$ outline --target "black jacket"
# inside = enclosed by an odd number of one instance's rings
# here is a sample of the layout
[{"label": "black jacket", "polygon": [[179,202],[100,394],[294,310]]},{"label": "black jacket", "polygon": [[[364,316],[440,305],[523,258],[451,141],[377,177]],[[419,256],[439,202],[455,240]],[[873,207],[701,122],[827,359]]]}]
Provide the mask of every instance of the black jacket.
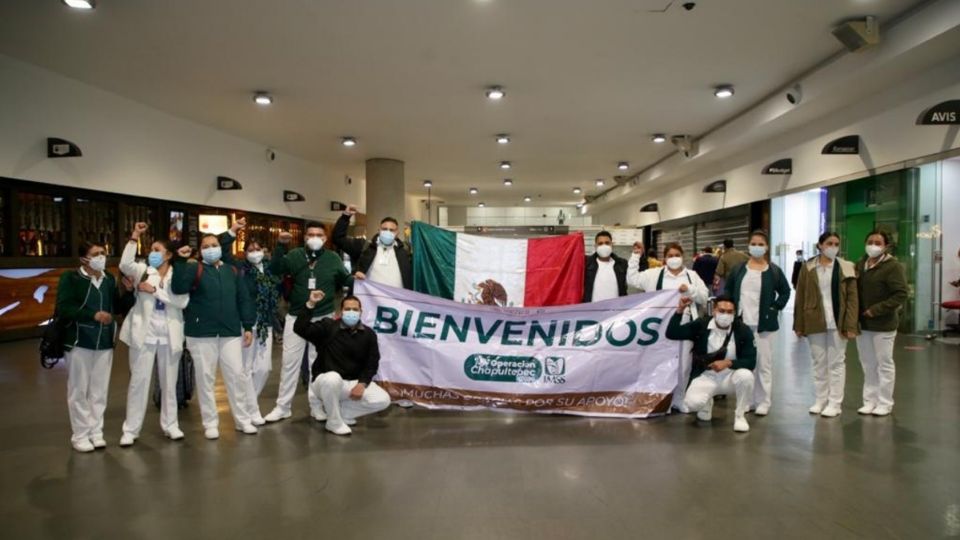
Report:
[{"label": "black jacket", "polygon": [[[350,220],[350,215],[342,215],[336,223],[333,230],[332,239],[335,246],[344,252],[350,257],[353,270],[367,274],[370,267],[376,255],[378,246],[376,241],[369,242],[362,238],[352,238],[347,236]],[[394,247],[404,289],[412,290],[413,286],[411,255],[405,244],[399,240],[395,240]]]},{"label": "black jacket", "polygon": [[[592,298],[594,283],[598,270],[598,255],[595,253],[585,257],[584,287],[583,303],[591,302]],[[617,279],[619,296],[626,296],[627,292],[626,276],[628,261],[612,253],[611,257],[614,261],[614,271]]]},{"label": "black jacket", "polygon": [[294,324],[294,332],[316,347],[317,357],[311,369],[311,381],[324,372],[335,371],[345,380],[356,380],[368,386],[378,370],[380,357],[377,335],[372,329],[359,322],[355,328],[348,328],[338,319],[325,318],[315,322],[310,321],[312,316],[309,310],[301,310]]},{"label": "black jacket", "polygon": [[[712,318],[701,318],[682,325],[682,315],[675,313],[670,319],[666,332],[666,338],[673,340],[686,340],[693,341],[693,353],[698,354],[707,354],[709,338],[711,332],[708,327]],[[754,370],[756,365],[756,351],[754,335],[750,328],[741,322],[739,318],[733,322],[733,333],[732,339],[736,348],[736,356],[730,369],[743,369]],[[702,366],[693,365],[691,369],[690,380],[694,379],[703,372]]]},{"label": "black jacket", "polygon": [[712,285],[714,279],[717,266],[719,262],[718,258],[712,255],[706,254],[702,254],[694,260],[692,270],[697,273],[709,289]]}]

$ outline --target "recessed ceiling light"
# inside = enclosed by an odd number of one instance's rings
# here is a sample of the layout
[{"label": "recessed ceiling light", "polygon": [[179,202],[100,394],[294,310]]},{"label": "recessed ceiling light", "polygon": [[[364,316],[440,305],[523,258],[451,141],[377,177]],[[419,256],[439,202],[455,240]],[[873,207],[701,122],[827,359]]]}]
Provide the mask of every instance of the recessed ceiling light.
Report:
[{"label": "recessed ceiling light", "polygon": [[433,187],[433,182],[430,180],[424,180],[423,182],[423,186],[428,189]]},{"label": "recessed ceiling light", "polygon": [[508,178],[506,179],[504,179],[503,182],[504,186],[505,186],[509,187],[513,185],[513,180]]},{"label": "recessed ceiling light", "polygon": [[273,98],[270,94],[266,92],[259,91],[254,93],[253,99],[256,104],[263,106],[270,106],[273,102]]},{"label": "recessed ceiling light", "polygon": [[484,202],[480,202],[476,205],[480,208],[484,208],[485,207],[485,203]]},{"label": "recessed ceiling light", "polygon": [[715,87],[714,92],[715,97],[723,99],[731,97],[734,95],[734,89],[732,85],[722,85]]},{"label": "recessed ceiling light", "polygon": [[492,86],[486,89],[486,94],[487,98],[493,100],[499,100],[505,97],[505,92],[502,87],[498,86]]},{"label": "recessed ceiling light", "polygon": [[499,167],[504,170],[510,169],[512,165],[510,161],[501,161]]},{"label": "recessed ceiling light", "polygon": [[653,142],[658,144],[662,143],[666,141],[666,136],[663,134],[654,134],[651,139],[652,141]]},{"label": "recessed ceiling light", "polygon": [[573,189],[573,193],[576,194],[580,194],[582,193],[582,189],[579,187],[574,187]]},{"label": "recessed ceiling light", "polygon": [[600,178],[598,178],[595,182],[595,183],[597,187],[601,187],[605,184],[604,179]]},{"label": "recessed ceiling light", "polygon": [[95,8],[95,0],[63,0],[63,3],[69,7],[76,9],[83,10],[91,10]]},{"label": "recessed ceiling light", "polygon": [[619,162],[617,168],[620,170],[625,170],[629,169],[629,165],[628,162],[622,161],[624,162]]},{"label": "recessed ceiling light", "polygon": [[510,138],[508,134],[499,134],[496,136],[496,140],[498,144],[507,144],[510,142]]},{"label": "recessed ceiling light", "polygon": [[478,188],[474,187],[470,187],[468,191],[470,195],[474,195],[478,194]]},{"label": "recessed ceiling light", "polygon": [[348,136],[342,138],[342,145],[346,147],[351,147],[356,146],[357,142],[355,138],[353,137]]},{"label": "recessed ceiling light", "polygon": [[579,209],[583,208],[584,207],[584,203],[582,202],[580,202],[576,204],[576,208]]},{"label": "recessed ceiling light", "polygon": [[530,202],[532,201],[532,197],[528,196],[525,196],[523,199],[524,202]]}]

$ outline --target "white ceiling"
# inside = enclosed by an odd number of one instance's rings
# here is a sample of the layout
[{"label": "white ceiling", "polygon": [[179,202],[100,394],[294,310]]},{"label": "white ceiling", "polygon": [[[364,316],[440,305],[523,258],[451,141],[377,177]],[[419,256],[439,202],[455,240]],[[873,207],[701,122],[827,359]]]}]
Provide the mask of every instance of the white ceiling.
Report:
[{"label": "white ceiling", "polygon": [[[847,18],[872,14],[884,21],[921,2],[914,0],[701,0],[690,13],[671,0],[281,0],[100,0],[94,12],[76,12],[56,0],[4,0],[0,5],[0,52],[53,70],[157,108],[329,166],[333,171],[363,178],[366,158],[385,157],[405,160],[408,193],[420,193],[423,178],[434,180],[434,195],[452,204],[484,201],[489,205],[520,205],[523,195],[533,195],[535,204],[573,204],[580,199],[570,191],[575,185],[595,194],[594,178],[632,173],[673,152],[671,147],[648,142],[653,132],[701,134],[732,117],[840,49],[829,28]],[[250,98],[257,88],[272,91],[277,102],[270,108],[255,107]],[[736,97],[723,101],[712,98],[712,86],[721,83],[736,84]],[[508,96],[500,102],[489,102],[482,94],[488,84],[503,84]],[[338,143],[342,135],[356,135],[360,145],[349,150]],[[511,133],[512,144],[496,145],[494,134]],[[498,169],[500,159],[514,162],[508,175]],[[628,173],[615,169],[621,159],[631,163]],[[511,189],[501,185],[507,175],[516,181]],[[480,196],[467,196],[469,186],[479,187]]]}]

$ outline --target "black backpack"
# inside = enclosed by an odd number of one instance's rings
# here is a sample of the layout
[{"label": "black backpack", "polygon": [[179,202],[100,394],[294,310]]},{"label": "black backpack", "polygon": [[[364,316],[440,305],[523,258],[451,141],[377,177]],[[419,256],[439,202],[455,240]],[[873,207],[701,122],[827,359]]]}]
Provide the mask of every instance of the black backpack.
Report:
[{"label": "black backpack", "polygon": [[46,369],[52,369],[65,355],[65,350],[64,343],[66,326],[56,309],[54,314],[44,329],[39,347],[41,366]]}]

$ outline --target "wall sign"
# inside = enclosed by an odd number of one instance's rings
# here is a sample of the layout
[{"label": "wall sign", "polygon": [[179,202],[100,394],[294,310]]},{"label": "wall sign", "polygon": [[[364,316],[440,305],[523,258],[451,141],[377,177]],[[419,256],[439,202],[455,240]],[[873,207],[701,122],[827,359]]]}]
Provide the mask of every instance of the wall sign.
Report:
[{"label": "wall sign", "polygon": [[75,144],[64,139],[56,138],[47,138],[47,158],[78,157],[82,156],[82,153],[79,147]]},{"label": "wall sign", "polygon": [[283,198],[284,202],[301,202],[306,200],[304,196],[297,192],[287,190],[283,190]]},{"label": "wall sign", "polygon": [[242,185],[236,180],[229,177],[223,176],[217,176],[217,190],[242,190]]},{"label": "wall sign", "polygon": [[792,158],[786,158],[775,161],[762,169],[761,174],[768,175],[788,175],[792,174]]},{"label": "wall sign", "polygon": [[851,135],[839,138],[831,142],[824,146],[821,153],[827,155],[854,155],[859,154],[860,146],[860,140],[859,135]]},{"label": "wall sign", "polygon": [[924,111],[917,120],[917,125],[956,125],[960,124],[960,100],[948,100],[940,103]]},{"label": "wall sign", "polygon": [[650,203],[641,207],[640,212],[657,212],[659,211],[658,207],[658,203]]},{"label": "wall sign", "polygon": [[703,192],[706,193],[722,193],[726,192],[726,180],[721,179],[713,182],[704,187]]},{"label": "wall sign", "polygon": [[465,228],[465,232],[478,235],[528,235],[532,234],[543,235],[564,235],[569,233],[569,226],[559,226],[547,225],[545,226],[477,226]]},{"label": "wall sign", "polygon": [[330,210],[335,212],[338,211],[344,211],[347,209],[347,205],[341,202],[337,201],[331,201],[330,206]]}]

